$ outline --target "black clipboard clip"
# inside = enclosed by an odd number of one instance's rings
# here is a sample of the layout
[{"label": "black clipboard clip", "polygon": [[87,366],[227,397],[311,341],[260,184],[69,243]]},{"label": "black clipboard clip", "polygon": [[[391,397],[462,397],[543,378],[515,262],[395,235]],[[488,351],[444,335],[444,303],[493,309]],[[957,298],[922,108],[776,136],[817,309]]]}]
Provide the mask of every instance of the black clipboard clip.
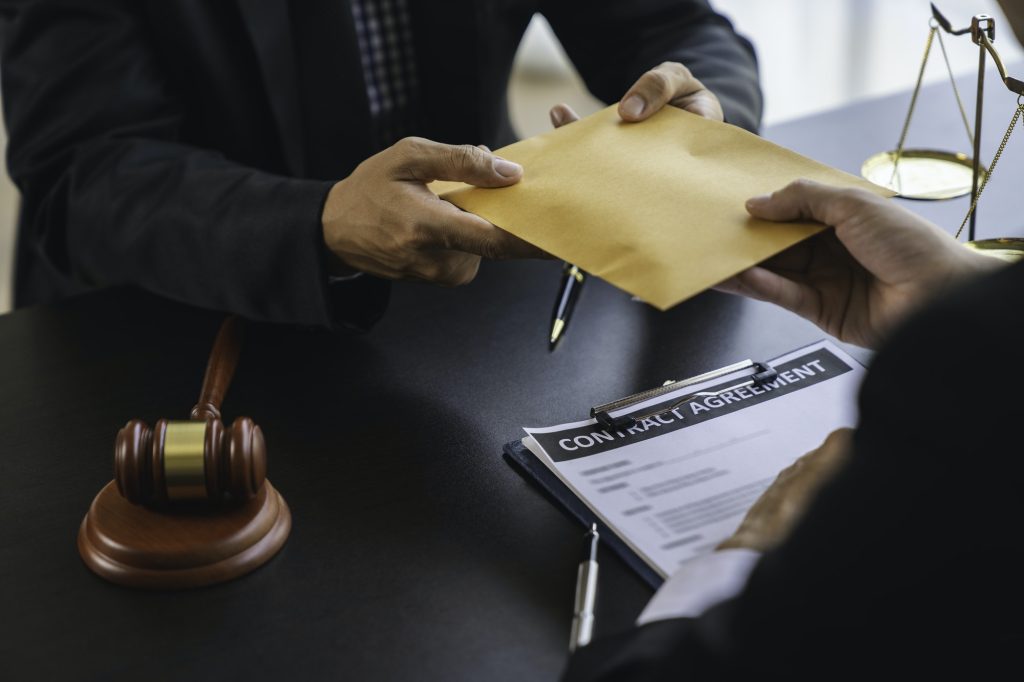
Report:
[{"label": "black clipboard clip", "polygon": [[[736,389],[762,385],[775,380],[778,373],[769,363],[753,361],[749,359],[687,379],[666,381],[662,386],[637,393],[621,399],[592,407],[589,415],[606,428],[617,430],[633,427],[642,420],[657,417],[673,410],[696,398],[716,396]],[[686,387],[698,384],[749,369],[749,374],[740,382],[725,388],[713,391],[699,391],[684,396],[667,406],[639,415],[624,415],[612,417],[612,413]]]}]

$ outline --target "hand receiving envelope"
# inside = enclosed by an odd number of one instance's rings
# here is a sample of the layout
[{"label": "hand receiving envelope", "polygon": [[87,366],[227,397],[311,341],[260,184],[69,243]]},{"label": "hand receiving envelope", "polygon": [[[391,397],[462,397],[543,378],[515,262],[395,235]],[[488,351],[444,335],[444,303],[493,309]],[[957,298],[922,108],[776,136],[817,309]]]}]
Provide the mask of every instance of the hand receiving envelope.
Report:
[{"label": "hand receiving envelope", "polygon": [[663,310],[681,302],[754,265],[824,228],[816,223],[770,223],[750,217],[744,208],[747,198],[777,190],[796,179],[806,178],[834,185],[865,188],[888,197],[891,192],[859,178],[821,164],[734,127],[669,107],[642,123],[621,123],[614,106],[545,134],[507,146],[495,153],[524,166],[522,182],[502,189],[471,188],[460,183],[434,182],[430,188],[447,200],[564,260],[569,261]]}]

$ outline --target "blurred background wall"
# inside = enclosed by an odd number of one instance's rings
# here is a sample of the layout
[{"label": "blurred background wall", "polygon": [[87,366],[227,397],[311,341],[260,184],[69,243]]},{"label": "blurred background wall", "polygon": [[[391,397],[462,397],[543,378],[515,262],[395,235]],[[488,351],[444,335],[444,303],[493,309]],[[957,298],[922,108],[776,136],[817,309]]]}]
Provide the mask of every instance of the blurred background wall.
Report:
[{"label": "blurred background wall", "polygon": [[[890,94],[914,86],[927,35],[931,8],[926,0],[713,0],[711,5],[732,20],[738,30],[754,42],[759,58],[766,103],[763,124],[769,125],[847,104],[851,101]],[[537,16],[521,45],[511,88],[513,120],[522,136],[531,135],[548,129],[547,108],[556,101],[567,101],[582,115],[604,106],[589,96],[544,19]],[[1006,62],[1016,62],[1024,57],[995,0],[935,0],[938,7],[957,27],[969,25],[971,16],[984,12],[997,18],[997,45]],[[977,48],[966,38],[946,41],[955,73],[969,75],[977,68]],[[946,78],[939,51],[935,45],[926,76],[928,82]],[[901,121],[894,122],[896,139]]]},{"label": "blurred background wall", "polygon": [[[929,2],[921,0],[712,0],[713,6],[733,20],[740,31],[753,40],[758,51],[766,101],[765,126],[843,105],[855,100],[888,94],[909,88],[914,84],[928,29]],[[588,94],[543,17],[535,17],[521,46],[510,87],[513,122],[522,137],[548,130],[547,109],[555,103],[568,102],[582,115],[604,106]],[[4,167],[0,172],[0,313],[10,308],[14,229],[18,199]],[[1024,54],[1013,38],[995,0],[938,0],[938,6],[955,25],[967,25],[972,14],[987,13],[997,18],[997,45],[1007,62],[1020,62]],[[958,74],[970,74],[976,67],[976,50],[967,38],[947,42],[953,67]],[[946,77],[936,46],[926,78],[930,82]],[[6,135],[0,129],[0,149],[6,149]],[[900,121],[893,121],[893,139],[897,139]]]}]

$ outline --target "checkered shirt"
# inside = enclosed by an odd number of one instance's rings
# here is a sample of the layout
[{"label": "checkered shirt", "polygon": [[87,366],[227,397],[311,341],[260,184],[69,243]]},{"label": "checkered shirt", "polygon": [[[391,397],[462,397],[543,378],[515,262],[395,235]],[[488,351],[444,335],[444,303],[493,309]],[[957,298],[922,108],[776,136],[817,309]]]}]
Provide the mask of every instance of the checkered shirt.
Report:
[{"label": "checkered shirt", "polygon": [[415,121],[415,102],[417,90],[417,74],[407,0],[352,0],[351,5],[360,51],[371,116],[375,131],[375,141],[381,149],[389,146],[412,131]]}]

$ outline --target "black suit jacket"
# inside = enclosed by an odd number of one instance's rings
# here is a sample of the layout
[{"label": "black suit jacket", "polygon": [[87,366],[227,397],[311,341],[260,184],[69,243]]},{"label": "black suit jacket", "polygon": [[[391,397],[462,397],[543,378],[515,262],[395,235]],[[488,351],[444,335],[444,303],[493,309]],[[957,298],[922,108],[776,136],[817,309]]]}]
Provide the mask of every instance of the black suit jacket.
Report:
[{"label": "black suit jacket", "polygon": [[762,558],[742,593],[698,618],[660,621],[591,644],[572,658],[566,680],[590,680],[847,679],[1019,679],[1024,646],[1024,545],[1020,531],[1024,518],[1024,437],[1024,400],[1017,385],[1015,364],[1024,345],[1024,323],[1019,302],[1024,294],[1023,262],[944,297],[897,332],[872,363],[860,395],[860,418],[851,461],[817,498],[788,541]]},{"label": "black suit jacket", "polygon": [[[366,326],[384,310],[387,284],[369,277],[328,288],[319,217],[329,187],[375,151],[358,49],[349,9],[343,0],[42,0],[24,3],[7,39],[2,60],[5,114],[10,136],[8,168],[23,197],[16,270],[16,304],[25,305],[100,286],[130,283],[174,299],[265,320]],[[444,2],[409,1],[419,76],[419,135],[451,143],[502,145],[512,140],[505,95],[514,52],[534,11],[547,16],[594,95],[614,102],[642,72],[665,60],[685,62],[720,98],[729,121],[753,130],[760,119],[760,99],[753,48],[702,0],[452,0]]]}]

